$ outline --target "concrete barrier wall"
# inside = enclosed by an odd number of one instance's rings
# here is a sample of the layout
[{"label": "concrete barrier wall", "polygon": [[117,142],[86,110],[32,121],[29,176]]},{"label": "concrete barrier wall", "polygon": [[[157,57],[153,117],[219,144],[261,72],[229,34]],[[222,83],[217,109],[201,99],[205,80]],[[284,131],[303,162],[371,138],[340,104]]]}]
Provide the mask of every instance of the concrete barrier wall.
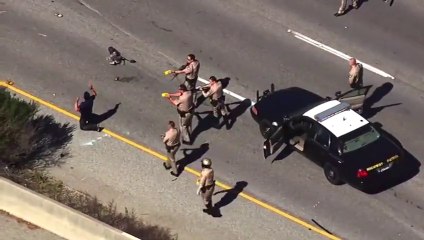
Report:
[{"label": "concrete barrier wall", "polygon": [[1,209],[17,217],[21,218],[66,239],[73,240],[141,240],[114,228],[82,213],[21,186],[7,179],[0,178],[0,209]]}]

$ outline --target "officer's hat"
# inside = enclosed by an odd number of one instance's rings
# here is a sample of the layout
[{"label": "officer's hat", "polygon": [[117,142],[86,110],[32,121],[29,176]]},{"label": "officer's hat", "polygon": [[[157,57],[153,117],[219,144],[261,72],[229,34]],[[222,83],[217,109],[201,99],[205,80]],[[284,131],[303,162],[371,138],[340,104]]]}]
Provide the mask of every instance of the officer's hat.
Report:
[{"label": "officer's hat", "polygon": [[209,158],[204,158],[201,163],[202,165],[202,167],[211,167],[212,162],[211,161]]}]

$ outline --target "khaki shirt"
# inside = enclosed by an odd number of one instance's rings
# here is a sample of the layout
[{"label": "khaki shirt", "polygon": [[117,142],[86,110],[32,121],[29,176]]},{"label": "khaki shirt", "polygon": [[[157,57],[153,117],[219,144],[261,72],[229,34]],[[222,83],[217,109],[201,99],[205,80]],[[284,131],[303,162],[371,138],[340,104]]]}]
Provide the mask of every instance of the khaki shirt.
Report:
[{"label": "khaki shirt", "polygon": [[213,185],[214,181],[214,170],[210,168],[203,168],[201,172],[201,174],[199,182],[199,186],[202,187],[209,186]]},{"label": "khaki shirt", "polygon": [[163,141],[166,145],[171,147],[176,145],[180,143],[180,132],[178,129],[174,128],[170,128],[168,131],[167,130],[163,139]]},{"label": "khaki shirt", "polygon": [[187,78],[193,80],[198,78],[198,74],[200,67],[200,62],[197,60],[196,60],[192,62],[183,70],[187,72],[186,75]]},{"label": "khaki shirt", "polygon": [[352,84],[356,83],[354,84],[359,83],[360,79],[359,80],[360,76],[359,75],[361,67],[359,64],[355,64],[357,65],[352,66],[349,72],[349,84]]},{"label": "khaki shirt", "polygon": [[222,83],[218,81],[218,82],[209,85],[210,87],[210,89],[205,93],[202,94],[206,97],[211,97],[211,99],[216,100],[217,100],[223,96],[223,92]]},{"label": "khaki shirt", "polygon": [[187,112],[191,109],[192,109],[194,105],[193,101],[192,92],[190,91],[184,91],[173,103],[177,106],[178,110],[182,111],[183,112]]}]

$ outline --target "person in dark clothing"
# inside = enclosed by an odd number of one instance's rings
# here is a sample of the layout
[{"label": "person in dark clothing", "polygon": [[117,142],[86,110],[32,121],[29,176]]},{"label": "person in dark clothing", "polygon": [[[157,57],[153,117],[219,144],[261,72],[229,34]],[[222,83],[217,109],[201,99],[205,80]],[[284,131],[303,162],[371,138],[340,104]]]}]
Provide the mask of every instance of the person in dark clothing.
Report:
[{"label": "person in dark clothing", "polygon": [[[128,61],[131,63],[135,63],[136,61],[132,59],[131,60],[127,59],[121,55],[121,54],[118,50],[111,46],[109,48],[108,46],[109,57],[106,58],[109,62],[110,65],[114,65],[114,66],[123,64],[124,66],[125,64],[125,62]],[[120,79],[120,77],[118,75],[116,78],[115,76],[115,81],[119,81]]]},{"label": "person in dark clothing", "polygon": [[80,112],[81,116],[80,117],[80,128],[81,130],[90,131],[96,131],[100,132],[102,129],[98,124],[94,123],[93,106],[95,97],[97,96],[97,93],[94,88],[93,85],[90,85],[90,89],[92,93],[92,96],[88,91],[84,92],[84,101],[80,103],[79,102],[79,97],[77,97],[74,107],[76,111]]},{"label": "person in dark clothing", "polygon": [[110,46],[109,48],[108,46],[108,51],[110,55],[109,56],[107,59],[108,60],[110,65],[117,65],[121,64],[124,59],[119,51],[114,48]]}]

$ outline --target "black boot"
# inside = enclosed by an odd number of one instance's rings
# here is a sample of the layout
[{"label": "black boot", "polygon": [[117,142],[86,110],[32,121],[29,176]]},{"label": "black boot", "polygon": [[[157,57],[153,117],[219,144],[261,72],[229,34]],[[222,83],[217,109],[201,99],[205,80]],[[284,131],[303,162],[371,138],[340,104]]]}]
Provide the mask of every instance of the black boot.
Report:
[{"label": "black boot", "polygon": [[212,207],[213,209],[212,204],[213,203],[209,203],[205,205],[206,209],[203,209],[203,213],[204,212],[208,214],[211,214],[212,212]]}]

